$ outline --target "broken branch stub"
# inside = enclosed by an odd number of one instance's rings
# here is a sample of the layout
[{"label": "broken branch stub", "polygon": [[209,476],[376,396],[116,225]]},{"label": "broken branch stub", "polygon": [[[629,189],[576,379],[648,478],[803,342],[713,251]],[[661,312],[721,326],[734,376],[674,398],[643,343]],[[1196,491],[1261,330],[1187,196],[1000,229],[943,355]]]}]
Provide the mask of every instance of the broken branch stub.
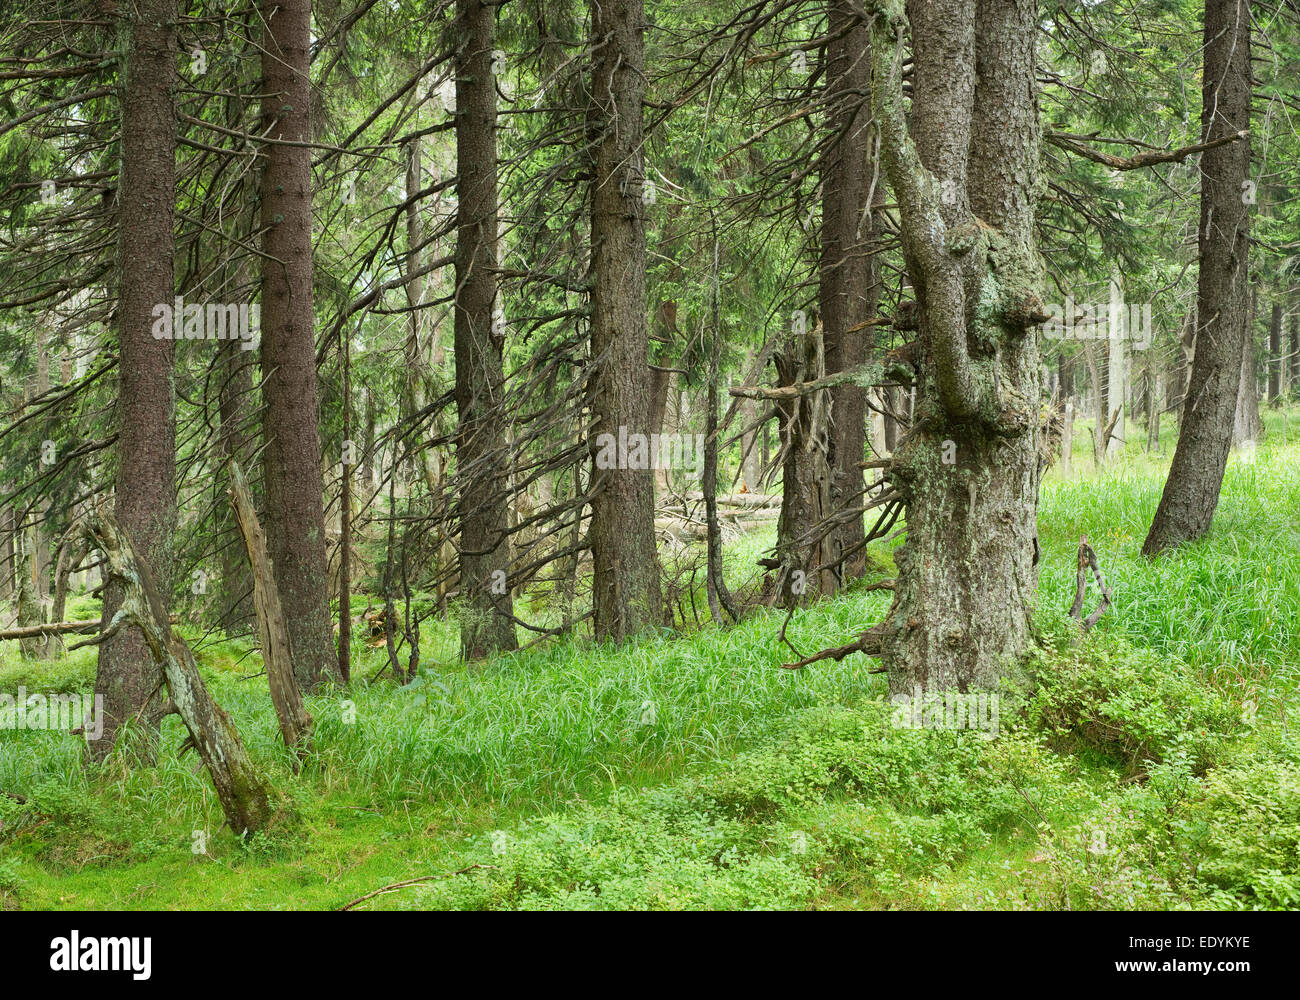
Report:
[{"label": "broken branch stub", "polygon": [[[1075,599],[1070,611],[1070,616],[1080,621],[1084,632],[1089,631],[1112,604],[1112,592],[1104,580],[1095,552],[1089,544],[1085,535],[1081,537],[1078,553]],[[1101,600],[1096,609],[1085,618],[1081,617],[1087,586],[1087,576],[1090,569],[1101,593]]]}]

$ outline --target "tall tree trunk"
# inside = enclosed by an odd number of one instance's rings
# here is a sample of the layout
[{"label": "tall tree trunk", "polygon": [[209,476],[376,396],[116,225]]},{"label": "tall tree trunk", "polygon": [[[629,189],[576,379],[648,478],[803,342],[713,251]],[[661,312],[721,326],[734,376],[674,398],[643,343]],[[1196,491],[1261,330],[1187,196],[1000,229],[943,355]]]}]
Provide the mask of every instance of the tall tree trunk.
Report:
[{"label": "tall tree trunk", "polygon": [[493,327],[497,292],[498,195],[496,130],[496,94],[492,68],[496,7],[481,0],[457,0],[457,20],[459,28],[456,74],[456,133],[459,207],[457,224],[455,321],[454,326],[456,389],[459,423],[456,456],[462,485],[460,500],[460,591],[467,607],[461,625],[461,649],[468,659],[517,647],[511,590],[507,582],[510,564],[508,472],[509,456],[506,437],[502,361],[504,334]]},{"label": "tall tree trunk", "polygon": [[1276,300],[1272,305],[1269,333],[1268,388],[1268,402],[1274,406],[1279,403],[1283,388],[1282,327],[1282,303]]},{"label": "tall tree trunk", "polygon": [[[36,597],[43,610],[49,591],[50,565],[49,524],[50,501],[41,497],[37,503],[38,516],[32,526],[33,546],[33,568]],[[35,398],[43,399],[51,390],[49,333],[44,322],[37,324],[37,370]]]},{"label": "tall tree trunk", "polygon": [[[114,517],[157,583],[164,623],[173,569],[172,537],[176,527],[175,418],[172,340],[153,338],[154,305],[171,303],[174,297],[174,157],[177,129],[174,97],[178,8],[175,0],[143,0],[123,8],[121,29],[127,51],[122,116],[122,171],[118,196],[119,380],[116,417],[119,431]],[[116,744],[119,729],[127,720],[138,719],[141,740],[136,750],[145,761],[154,759],[163,672],[139,632],[128,628],[100,644],[95,691],[103,697],[104,727],[101,739],[90,744],[91,755],[101,760]],[[121,607],[126,595],[120,580],[109,580],[104,590],[103,623],[106,628]]]},{"label": "tall tree trunk", "polygon": [[262,343],[265,453],[263,463],[266,527],[292,644],[296,674],[303,691],[312,691],[323,679],[339,680],[330,620],[318,391],[314,338],[311,178],[311,149],[304,144],[310,141],[310,90],[311,0],[263,0],[264,40],[262,60],[263,132],[280,142],[266,145],[261,195],[261,224],[265,234],[262,282]]},{"label": "tall tree trunk", "polygon": [[914,62],[911,134],[903,111],[900,41],[904,25],[902,3],[889,3],[873,23],[873,90],[885,164],[899,205],[903,255],[916,295],[920,353],[914,429],[893,455],[889,475],[906,499],[907,539],[897,558],[895,602],[877,634],[892,690],[993,687],[1030,644],[1030,614],[1037,588],[1038,431],[1040,363],[1035,325],[1047,316],[1039,296],[1043,270],[1036,248],[1034,205],[1039,187],[1040,128],[1035,97],[1036,0],[938,0],[910,6]]},{"label": "tall tree trunk", "polygon": [[361,478],[367,494],[375,489],[375,472],[377,466],[375,452],[377,412],[373,390],[369,387],[363,387],[365,413],[363,447],[361,465]]},{"label": "tall tree trunk", "polygon": [[762,492],[763,488],[761,483],[763,466],[762,450],[760,440],[760,430],[755,426],[762,411],[760,405],[751,400],[744,400],[739,410],[739,417],[742,427],[755,429],[742,433],[740,442],[742,461],[742,482],[745,489],[754,492]]},{"label": "tall tree trunk", "polygon": [[[1249,320],[1247,290],[1250,214],[1241,194],[1249,178],[1250,144],[1245,139],[1202,152],[1196,347],[1179,436],[1162,497],[1142,550],[1147,556],[1207,533],[1217,505],[1231,439]],[[1202,130],[1206,142],[1249,128],[1251,94],[1249,5],[1239,0],[1207,0],[1204,21],[1204,55]]]},{"label": "tall tree trunk", "polygon": [[1262,433],[1262,425],[1259,413],[1255,335],[1253,323],[1248,323],[1242,353],[1236,405],[1233,418],[1233,446],[1256,441]]},{"label": "tall tree trunk", "polygon": [[1146,397],[1147,401],[1147,452],[1155,452],[1159,447],[1159,437],[1161,410],[1161,401],[1162,396],[1160,384],[1162,377],[1160,370],[1153,363],[1149,363],[1146,377],[1147,381]]},{"label": "tall tree trunk", "polygon": [[[220,447],[223,458],[244,462],[256,445],[251,426],[253,410],[253,364],[251,353],[242,349],[239,341],[226,341],[220,345],[222,364],[221,384],[219,389]],[[219,525],[228,540],[221,553],[221,583],[219,593],[219,612],[222,630],[229,636],[246,633],[255,625],[252,601],[253,583],[248,557],[238,538],[238,531],[230,505],[220,504]],[[221,475],[227,475],[227,466],[223,463]]]},{"label": "tall tree trunk", "polygon": [[[777,528],[776,557],[778,565],[776,582],[781,605],[795,607],[818,595],[835,593],[836,579],[828,564],[834,561],[830,538],[823,523],[832,513],[828,418],[829,392],[820,391],[776,400],[782,452],[782,502]],[[821,324],[806,332],[792,331],[783,350],[773,356],[780,387],[815,381],[827,374]]]},{"label": "tall tree trunk", "polygon": [[601,483],[592,500],[591,543],[594,563],[593,604],[595,636],[620,641],[661,622],[661,592],[653,522],[654,489],[652,469],[619,467],[633,464],[616,455],[613,468],[600,468],[599,452],[621,451],[619,442],[642,440],[648,450],[650,395],[645,277],[646,259],[642,106],[645,87],[643,47],[644,0],[593,0],[590,10],[594,48],[588,115],[589,144],[595,148],[590,199],[592,282],[591,353],[596,368],[590,393],[594,421],[592,447],[598,462],[593,474]]},{"label": "tall tree trunk", "polygon": [[1291,395],[1300,397],[1300,311],[1291,316],[1289,357],[1290,361],[1290,377]]},{"label": "tall tree trunk", "polygon": [[1114,424],[1114,430],[1106,444],[1106,455],[1110,457],[1123,450],[1126,439],[1126,419],[1129,415],[1125,397],[1129,370],[1125,323],[1126,312],[1123,302],[1122,287],[1117,276],[1113,277],[1110,284],[1110,321],[1108,325],[1108,341],[1106,391],[1106,425]]},{"label": "tall tree trunk", "polygon": [[[0,600],[5,600],[17,594],[16,547],[16,514],[13,506],[0,506]],[[13,487],[8,483],[0,482],[0,493],[7,493]]]},{"label": "tall tree trunk", "polygon": [[351,344],[345,330],[339,338],[342,366],[343,451],[340,466],[340,510],[338,644],[338,671],[343,684],[351,683],[351,600],[352,585],[351,566],[353,503],[352,493],[357,469],[355,462],[355,444],[352,440]]},{"label": "tall tree trunk", "polygon": [[1181,427],[1182,415],[1190,379],[1196,339],[1196,308],[1194,305],[1188,312],[1183,322],[1169,383],[1169,405],[1174,411]]},{"label": "tall tree trunk", "polygon": [[[822,164],[822,225],[819,295],[827,372],[833,373],[858,367],[873,353],[874,327],[864,325],[874,314],[879,293],[879,268],[870,246],[871,215],[868,204],[874,170],[871,157],[869,28],[856,17],[849,0],[829,0],[827,71],[828,124],[834,136]],[[867,388],[847,382],[830,390],[829,454],[831,511],[837,514],[862,506],[864,485],[862,464],[866,442]],[[848,564],[837,567],[831,581],[860,576],[865,562],[863,513],[845,518],[829,535],[825,544],[832,561],[855,551]]]},{"label": "tall tree trunk", "polygon": [[[669,393],[676,380],[675,373],[659,368],[651,369],[650,394],[650,409],[648,423],[651,434],[662,434],[664,430],[664,422]],[[656,485],[667,492],[671,489],[670,469],[655,469]]]},{"label": "tall tree trunk", "polygon": [[1082,345],[1083,355],[1089,374],[1090,386],[1092,390],[1093,416],[1093,447],[1094,463],[1099,466],[1104,463],[1106,450],[1105,431],[1109,421],[1109,414],[1107,405],[1108,397],[1106,382],[1107,371],[1104,363],[1105,357],[1098,358],[1105,353],[1097,341],[1085,340]]},{"label": "tall tree trunk", "polygon": [[[426,407],[424,380],[427,366],[423,352],[424,300],[424,277],[418,273],[423,265],[422,245],[424,234],[418,203],[412,199],[406,209],[407,235],[406,267],[408,275],[405,287],[409,310],[408,332],[404,350],[405,369],[403,383],[403,420],[410,421]],[[416,459],[422,480],[431,497],[435,497],[440,488],[441,474],[436,449],[425,446],[418,451]],[[406,144],[406,188],[409,200],[422,188],[422,166],[420,137],[416,136]]]},{"label": "tall tree trunk", "polygon": [[[44,624],[39,597],[34,582],[33,566],[35,561],[30,550],[24,552],[18,561],[19,573],[17,597],[16,601],[17,625],[21,628],[31,628]],[[22,656],[32,659],[50,659],[49,644],[51,640],[57,641],[57,637],[52,635],[34,635],[20,640],[20,651]]]}]

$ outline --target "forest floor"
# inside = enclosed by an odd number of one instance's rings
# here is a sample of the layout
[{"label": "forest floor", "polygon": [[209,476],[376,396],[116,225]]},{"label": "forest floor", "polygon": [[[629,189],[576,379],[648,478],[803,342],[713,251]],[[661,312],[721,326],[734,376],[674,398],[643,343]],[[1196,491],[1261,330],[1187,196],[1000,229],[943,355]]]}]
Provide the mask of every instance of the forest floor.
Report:
[{"label": "forest floor", "polygon": [[[181,724],[167,720],[159,768],[85,767],[80,739],[64,733],[0,730],[0,789],[26,798],[0,797],[0,905],[4,908],[337,908],[394,883],[408,883],[360,901],[359,908],[1300,908],[1300,742],[1288,727],[1300,706],[1300,411],[1265,411],[1266,435],[1255,450],[1233,452],[1210,537],[1152,562],[1139,555],[1174,445],[1169,421],[1157,456],[1144,454],[1140,429],[1100,475],[1092,466],[1086,422],[1077,427],[1072,475],[1053,469],[1043,482],[1039,646],[1021,686],[1003,692],[998,733],[895,728],[884,681],[860,655],[786,672],[780,612],[755,612],[735,628],[653,638],[618,650],[572,641],[464,667],[434,644],[416,682],[401,688],[381,677],[382,650],[366,650],[351,690],[307,698],[316,721],[314,755],[295,778],[279,738],[259,658],[240,642],[200,642],[200,666],[253,753],[286,797],[285,818],[267,834],[240,841],[229,832],[194,754],[178,758]],[[815,605],[792,619],[788,638],[804,653],[843,642],[885,613],[890,594],[857,590]],[[0,692],[88,691],[94,677],[93,648],[49,662],[23,661],[9,642],[0,651]],[[1066,612],[1072,600],[1079,535],[1087,535],[1115,592],[1115,606],[1082,641]],[[889,548],[880,549],[867,582],[891,573]],[[751,562],[761,536],[731,552]],[[83,597],[68,616],[97,613]]]}]

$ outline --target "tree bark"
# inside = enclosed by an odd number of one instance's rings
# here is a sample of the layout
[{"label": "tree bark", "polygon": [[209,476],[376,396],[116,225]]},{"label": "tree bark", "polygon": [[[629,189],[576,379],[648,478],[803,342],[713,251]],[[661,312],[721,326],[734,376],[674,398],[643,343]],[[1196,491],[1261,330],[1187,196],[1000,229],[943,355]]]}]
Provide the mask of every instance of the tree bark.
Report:
[{"label": "tree bark", "polygon": [[[1248,328],[1247,276],[1250,220],[1242,189],[1249,178],[1250,154],[1249,139],[1208,150],[1201,157],[1201,209],[1198,235],[1199,261],[1195,354],[1176,448],[1162,497],[1142,552],[1149,556],[1171,546],[1202,537],[1208,530],[1216,509],[1230,445]],[[1207,0],[1205,9],[1202,129],[1206,141],[1249,128],[1251,99],[1249,5],[1237,0]]]},{"label": "tree bark", "polygon": [[[819,277],[819,298],[827,372],[855,369],[871,355],[874,345],[874,326],[864,325],[875,313],[879,292],[879,268],[871,251],[871,216],[869,205],[874,170],[871,143],[869,28],[855,16],[850,0],[829,0],[827,75],[828,124],[833,136],[822,166],[822,232]],[[830,510],[837,515],[862,506],[864,482],[861,466],[866,442],[867,388],[847,382],[830,390],[828,461],[830,468]],[[863,513],[858,513],[839,522],[826,539],[827,553],[833,562],[851,551],[857,553],[832,573],[830,583],[861,576],[865,561]]]},{"label": "tree bark", "polygon": [[1248,322],[1243,347],[1236,405],[1233,420],[1233,445],[1237,446],[1258,440],[1262,432],[1262,424],[1259,412],[1255,335],[1253,322]]},{"label": "tree bark", "polygon": [[1269,333],[1268,388],[1268,402],[1272,405],[1278,405],[1283,389],[1282,326],[1282,303],[1276,300],[1272,305]]},{"label": "tree bark", "polygon": [[[788,395],[774,400],[780,430],[782,454],[782,501],[776,541],[777,591],[774,595],[784,607],[796,607],[821,594],[834,594],[837,579],[830,568],[820,568],[834,561],[830,538],[821,525],[833,512],[831,492],[832,473],[828,421],[829,391],[815,391]],[[784,349],[773,356],[780,388],[815,382],[826,375],[823,328],[819,324],[809,332],[791,332]]]},{"label": "tree bark", "polygon": [[339,680],[330,619],[317,371],[314,360],[311,147],[284,143],[310,143],[310,0],[264,0],[263,95],[263,132],[282,142],[266,145],[261,195],[261,224],[265,234],[262,280],[262,343],[265,452],[263,462],[266,524],[271,554],[282,582],[281,597],[295,656],[295,668],[302,690],[313,691],[323,680]]},{"label": "tree bark", "polygon": [[17,625],[28,634],[20,639],[20,651],[22,656],[31,659],[50,659],[50,640],[57,641],[52,634],[40,631],[39,626],[43,624],[40,602],[33,579],[33,568],[34,560],[30,552],[25,552],[18,560],[19,575],[17,597]]},{"label": "tree bark", "polygon": [[873,93],[884,161],[899,206],[903,255],[916,297],[920,354],[914,429],[894,454],[888,475],[906,501],[907,539],[897,558],[896,600],[877,635],[892,690],[990,688],[1028,650],[1031,612],[1037,586],[1038,435],[1040,366],[1035,325],[1046,317],[1039,295],[1043,270],[1035,245],[1034,204],[1038,194],[1040,129],[1035,98],[1035,0],[938,0],[909,7],[914,60],[910,137],[902,106],[901,41],[905,22],[901,2],[879,3],[872,36]]},{"label": "tree bark", "polygon": [[[403,419],[410,422],[426,405],[425,380],[426,364],[423,352],[424,302],[424,277],[418,273],[422,270],[424,233],[418,202],[411,200],[406,209],[407,241],[406,267],[409,276],[405,288],[409,308],[408,331],[404,349],[405,370],[403,381]],[[442,475],[437,453],[431,446],[418,449],[416,460],[422,480],[432,498],[439,492]],[[409,200],[422,188],[421,139],[417,135],[406,144],[406,188]]]},{"label": "tree bark", "polygon": [[1289,351],[1290,365],[1290,379],[1291,395],[1300,397],[1300,311],[1291,316],[1290,331],[1290,347]]},{"label": "tree bark", "polygon": [[[153,338],[154,306],[173,302],[176,111],[174,99],[178,7],[174,0],[144,0],[122,8],[121,32],[127,49],[125,86],[122,108],[122,171],[118,195],[119,378],[116,419],[119,429],[115,519],[135,543],[140,559],[159,584],[160,615],[165,623],[173,566],[172,538],[177,524],[175,474],[175,399],[172,340]],[[103,697],[104,728],[102,738],[89,744],[92,757],[102,760],[116,744],[120,727],[129,720],[137,720],[141,737],[135,750],[145,762],[155,758],[157,738],[157,702],[151,700],[163,681],[159,665],[142,636],[131,630],[111,637],[99,646],[95,692]],[[104,590],[103,622],[111,622],[127,598],[120,581],[109,580]]]},{"label": "tree bark", "polygon": [[[223,458],[243,461],[256,445],[251,428],[254,387],[252,353],[242,349],[238,341],[228,341],[220,345],[222,360],[219,396],[221,454]],[[252,603],[253,581],[247,556],[237,537],[238,531],[232,511],[222,504],[219,525],[230,542],[222,548],[219,605],[221,627],[228,637],[243,634],[256,624]]]},{"label": "tree bark", "polygon": [[502,359],[504,332],[493,329],[497,288],[498,197],[496,129],[496,95],[492,69],[492,53],[495,34],[495,6],[476,0],[457,0],[457,20],[459,28],[456,74],[456,131],[458,186],[455,319],[454,324],[456,389],[459,423],[456,456],[462,486],[460,504],[460,590],[465,606],[461,627],[462,654],[469,658],[517,648],[511,591],[507,582],[510,564],[508,472],[509,454],[506,435]]},{"label": "tree bark", "polygon": [[340,338],[340,350],[342,361],[343,452],[340,464],[340,539],[339,544],[338,671],[343,684],[349,684],[351,679],[351,642],[352,620],[351,614],[352,566],[353,486],[357,470],[355,462],[355,444],[352,440],[351,344],[345,333]]},{"label": "tree bark", "polygon": [[[604,442],[642,438],[648,449],[650,402],[645,276],[646,254],[642,107],[645,87],[643,43],[644,19],[643,0],[592,0],[591,11],[593,53],[587,127],[590,147],[594,149],[591,195],[591,352],[595,368],[590,393],[594,425],[590,441],[594,459]],[[661,622],[661,591],[653,521],[653,469],[616,467],[592,471],[601,484],[593,498],[590,536],[593,555],[593,616],[596,638],[621,641]]]},{"label": "tree bark", "polygon": [[1106,394],[1106,424],[1114,420],[1115,431],[1105,443],[1107,458],[1123,450],[1126,439],[1126,417],[1130,415],[1126,404],[1125,391],[1128,384],[1129,362],[1125,334],[1125,310],[1121,285],[1117,277],[1113,277],[1110,286],[1111,303],[1110,320],[1108,327]]}]

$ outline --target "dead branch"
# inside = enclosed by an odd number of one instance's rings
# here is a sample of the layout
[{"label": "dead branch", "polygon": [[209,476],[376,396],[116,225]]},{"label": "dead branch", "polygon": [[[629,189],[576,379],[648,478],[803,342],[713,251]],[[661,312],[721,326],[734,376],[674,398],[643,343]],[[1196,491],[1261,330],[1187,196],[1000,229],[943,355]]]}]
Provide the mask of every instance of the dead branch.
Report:
[{"label": "dead branch", "polygon": [[837,662],[858,651],[872,657],[879,656],[881,652],[882,640],[881,626],[877,625],[862,632],[855,641],[842,646],[825,649],[797,662],[781,664],[786,669],[801,669],[806,666],[822,660],[831,659]]},{"label": "dead branch", "polygon": [[[1078,566],[1076,576],[1076,596],[1069,616],[1081,621],[1083,632],[1089,631],[1112,605],[1112,592],[1104,580],[1095,552],[1089,544],[1085,535],[1081,537],[1078,553]],[[1096,609],[1085,618],[1081,618],[1087,585],[1087,575],[1090,568],[1102,596],[1101,601]]]},{"label": "dead branch", "polygon": [[1115,170],[1128,170],[1139,169],[1163,163],[1178,162],[1191,155],[1245,139],[1250,135],[1248,129],[1209,142],[1195,144],[1168,151],[1160,150],[1149,150],[1127,157],[1112,155],[1091,148],[1080,141],[1083,137],[1056,132],[1048,132],[1044,137],[1049,143]]}]

